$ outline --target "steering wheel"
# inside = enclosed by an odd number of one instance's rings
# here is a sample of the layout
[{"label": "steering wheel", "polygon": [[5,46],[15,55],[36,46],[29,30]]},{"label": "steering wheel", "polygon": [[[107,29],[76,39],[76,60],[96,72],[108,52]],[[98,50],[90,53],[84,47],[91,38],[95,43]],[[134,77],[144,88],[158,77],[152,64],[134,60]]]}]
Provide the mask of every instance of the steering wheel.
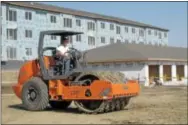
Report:
[{"label": "steering wheel", "polygon": [[72,53],[79,52],[77,49],[70,47],[67,53],[74,54]]},{"label": "steering wheel", "polygon": [[81,54],[82,53],[78,50],[74,48],[70,47],[68,53],[70,53],[72,58],[80,58]]},{"label": "steering wheel", "polygon": [[73,50],[78,51],[78,50],[72,47],[68,48],[71,50]]}]

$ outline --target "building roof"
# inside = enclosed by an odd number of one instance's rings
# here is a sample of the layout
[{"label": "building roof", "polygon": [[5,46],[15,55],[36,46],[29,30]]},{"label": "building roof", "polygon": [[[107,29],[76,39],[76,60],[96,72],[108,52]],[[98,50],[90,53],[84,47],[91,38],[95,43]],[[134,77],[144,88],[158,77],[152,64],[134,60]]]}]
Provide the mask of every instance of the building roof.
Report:
[{"label": "building roof", "polygon": [[114,22],[122,24],[126,24],[140,27],[147,28],[151,28],[160,30],[165,31],[170,31],[167,29],[158,27],[147,24],[146,24],[139,22],[125,19],[111,16],[103,15],[89,12],[77,10],[75,10],[67,8],[60,7],[51,5],[43,4],[35,2],[16,2],[2,1],[2,3],[11,4],[9,5],[14,5],[22,7],[26,7],[29,8],[42,10],[49,11],[57,13],[61,13],[73,15],[78,16],[90,18],[101,20],[109,21],[110,22]]},{"label": "building roof", "polygon": [[111,62],[126,61],[124,62],[129,61],[187,61],[187,48],[176,47],[162,46],[147,45],[141,44],[134,44],[118,43],[114,43],[116,44],[111,44],[104,46],[96,48],[87,51],[86,58],[89,63],[94,63]]}]

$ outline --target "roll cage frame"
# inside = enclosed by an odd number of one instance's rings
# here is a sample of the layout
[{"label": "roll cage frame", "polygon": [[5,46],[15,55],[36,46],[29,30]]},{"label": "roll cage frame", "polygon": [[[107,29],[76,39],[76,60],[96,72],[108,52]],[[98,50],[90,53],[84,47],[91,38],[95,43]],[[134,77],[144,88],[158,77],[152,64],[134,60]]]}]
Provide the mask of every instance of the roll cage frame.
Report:
[{"label": "roll cage frame", "polygon": [[[76,32],[60,30],[51,30],[49,31],[41,31],[40,33],[38,47],[38,59],[40,67],[41,74],[43,79],[46,80],[61,79],[65,79],[74,74],[74,73],[83,72],[84,70],[84,66],[82,65],[82,67],[80,63],[77,59],[76,62],[77,63],[75,68],[67,73],[62,75],[52,75],[51,71],[45,67],[44,56],[44,51],[48,50],[46,49],[53,50],[57,48],[53,47],[45,47],[43,50],[44,40],[45,35],[49,35],[62,36],[71,36],[81,34],[83,34],[83,32]],[[84,52],[82,56],[83,58],[83,62],[85,57],[86,52],[85,53]],[[84,63],[83,64],[87,64],[85,63]]]}]

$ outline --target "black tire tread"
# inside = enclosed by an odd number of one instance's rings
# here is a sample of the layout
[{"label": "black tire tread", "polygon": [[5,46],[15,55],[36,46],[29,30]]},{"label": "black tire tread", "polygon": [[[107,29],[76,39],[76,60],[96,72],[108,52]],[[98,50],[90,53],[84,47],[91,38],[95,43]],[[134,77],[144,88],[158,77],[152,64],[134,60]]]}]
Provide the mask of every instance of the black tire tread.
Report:
[{"label": "black tire tread", "polygon": [[[23,86],[21,98],[22,98],[22,103],[25,109],[32,111],[40,111],[45,109],[46,108],[47,108],[49,101],[48,94],[48,90],[47,85],[41,80],[42,79],[38,77],[34,77],[32,78],[26,82]],[[25,96],[25,93],[27,89],[30,85],[34,86],[38,88],[40,92],[40,98],[36,104],[34,105],[28,102],[25,98],[26,94]]]},{"label": "black tire tread", "polygon": [[80,111],[86,114],[93,114],[106,113],[115,111],[119,111],[124,109],[124,107],[128,105],[130,99],[125,97],[126,98],[119,98],[106,101],[103,102],[103,106],[102,104],[97,110],[93,111],[89,111],[83,107],[82,107],[78,105],[77,106],[79,111]]}]

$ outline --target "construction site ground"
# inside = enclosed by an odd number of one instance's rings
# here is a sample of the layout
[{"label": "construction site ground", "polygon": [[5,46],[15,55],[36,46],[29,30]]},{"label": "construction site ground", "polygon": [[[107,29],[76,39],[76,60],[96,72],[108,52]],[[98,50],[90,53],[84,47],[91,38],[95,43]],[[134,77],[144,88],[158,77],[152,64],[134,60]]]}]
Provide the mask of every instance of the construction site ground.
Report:
[{"label": "construction site ground", "polygon": [[173,87],[167,86],[169,87],[159,86],[160,87],[146,88],[142,87],[141,92],[139,96],[132,99],[130,105],[122,111],[118,111],[114,112],[95,115],[89,115],[80,113],[73,104],[66,110],[54,110],[49,107],[49,108],[44,111],[37,112],[27,111],[23,109],[21,105],[21,101],[14,95],[9,87],[2,87],[2,100],[1,98],[2,104],[2,124],[135,124],[152,124],[156,123],[161,124],[187,124],[187,87],[184,86],[180,87],[177,86]]}]

